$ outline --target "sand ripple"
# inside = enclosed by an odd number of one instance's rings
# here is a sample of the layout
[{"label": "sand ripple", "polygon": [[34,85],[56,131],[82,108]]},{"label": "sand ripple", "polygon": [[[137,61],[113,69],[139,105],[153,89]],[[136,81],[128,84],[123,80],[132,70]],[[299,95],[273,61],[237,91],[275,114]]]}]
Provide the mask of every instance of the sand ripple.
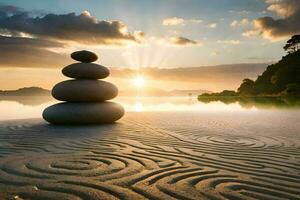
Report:
[{"label": "sand ripple", "polygon": [[255,136],[231,134],[208,133],[194,127],[181,129],[166,125],[169,121],[165,119],[164,125],[160,125],[162,121],[154,123],[146,117],[138,120],[129,116],[116,125],[83,127],[49,126],[38,120],[20,121],[13,121],[0,124],[0,199],[145,199],[273,199],[300,199],[300,152],[299,139],[259,134]]}]

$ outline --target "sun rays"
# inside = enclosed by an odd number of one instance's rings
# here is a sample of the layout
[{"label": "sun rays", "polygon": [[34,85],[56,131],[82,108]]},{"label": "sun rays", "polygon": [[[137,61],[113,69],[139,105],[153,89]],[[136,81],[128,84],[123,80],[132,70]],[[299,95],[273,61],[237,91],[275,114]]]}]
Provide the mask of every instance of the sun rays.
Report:
[{"label": "sun rays", "polygon": [[142,76],[139,76],[135,77],[132,81],[133,85],[138,88],[143,88],[145,85],[145,78]]}]

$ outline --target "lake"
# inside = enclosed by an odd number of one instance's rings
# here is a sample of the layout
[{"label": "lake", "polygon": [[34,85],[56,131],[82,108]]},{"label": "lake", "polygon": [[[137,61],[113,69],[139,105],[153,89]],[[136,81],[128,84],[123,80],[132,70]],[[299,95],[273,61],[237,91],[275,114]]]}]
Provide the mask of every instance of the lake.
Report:
[{"label": "lake", "polygon": [[[212,101],[208,102],[202,101],[198,101],[196,97],[117,97],[114,101],[122,104],[127,112],[230,112],[239,113],[237,112],[248,113],[269,112],[271,111],[276,113],[288,111],[292,113],[298,112],[299,108],[299,105],[294,106],[284,102],[268,102],[260,100],[261,101],[251,101],[247,102],[243,101]],[[21,119],[36,118],[40,118],[43,110],[48,106],[58,102],[49,97],[6,97],[1,99],[0,100],[0,120]]]}]

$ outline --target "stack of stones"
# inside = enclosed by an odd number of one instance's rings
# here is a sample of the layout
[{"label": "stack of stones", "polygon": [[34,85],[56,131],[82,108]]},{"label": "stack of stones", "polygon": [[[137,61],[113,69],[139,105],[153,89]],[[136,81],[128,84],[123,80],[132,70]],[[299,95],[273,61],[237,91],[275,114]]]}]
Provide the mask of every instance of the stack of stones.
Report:
[{"label": "stack of stones", "polygon": [[78,51],[71,54],[71,58],[80,62],[69,65],[62,70],[62,73],[66,76],[74,79],[61,82],[54,86],[52,92],[52,96],[56,99],[64,102],[53,105],[45,109],[43,113],[43,118],[47,121],[54,124],[96,124],[111,123],[121,118],[124,114],[124,110],[122,106],[116,103],[106,101],[117,97],[118,91],[116,86],[111,83],[99,80],[97,79],[103,79],[109,76],[110,72],[106,67],[92,63],[98,59],[97,55],[88,51]]}]

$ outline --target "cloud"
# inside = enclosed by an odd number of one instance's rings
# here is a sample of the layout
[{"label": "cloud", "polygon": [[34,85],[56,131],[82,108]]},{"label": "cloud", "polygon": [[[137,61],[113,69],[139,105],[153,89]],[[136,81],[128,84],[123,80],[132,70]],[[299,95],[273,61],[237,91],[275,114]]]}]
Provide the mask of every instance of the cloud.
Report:
[{"label": "cloud", "polygon": [[70,41],[85,44],[89,44],[122,45],[132,43],[139,43],[141,38],[143,37],[143,33],[139,31],[132,33],[129,32],[126,25],[119,21],[109,21],[99,20],[91,15],[88,11],[84,11],[81,15],[76,15],[75,13],[61,14],[50,14],[40,17],[32,17],[29,12],[21,11],[15,7],[3,6],[0,9],[0,29],[4,30],[12,35],[19,33],[26,33],[35,37],[46,39],[55,39],[65,41]]},{"label": "cloud", "polygon": [[248,57],[246,59],[254,61],[253,60],[255,61],[262,62],[273,62],[277,59],[273,57]]},{"label": "cloud", "polygon": [[251,37],[256,36],[260,34],[260,31],[258,30],[248,30],[244,32],[243,31],[242,36],[247,37]]},{"label": "cloud", "polygon": [[169,38],[169,42],[174,45],[183,46],[199,45],[200,45],[202,44],[198,41],[192,40],[184,37],[176,36],[177,37],[173,37]]},{"label": "cloud", "polygon": [[220,52],[216,51],[214,51],[210,53],[210,56],[216,57],[216,56],[220,55]]},{"label": "cloud", "polygon": [[249,14],[250,12],[246,10],[237,11],[235,10],[230,10],[229,12],[234,14],[245,15]]},{"label": "cloud", "polygon": [[0,5],[0,17],[5,15],[6,16],[10,14],[19,14],[23,12],[23,10],[15,6],[9,5]]},{"label": "cloud", "polygon": [[182,36],[174,35],[176,36],[164,37],[157,37],[151,36],[153,37],[147,37],[145,41],[144,45],[156,45],[159,47],[185,47],[198,46],[202,46],[203,44],[201,41],[197,40],[190,39]]},{"label": "cloud", "polygon": [[239,21],[235,20],[230,24],[231,27],[235,27],[239,25]]},{"label": "cloud", "polygon": [[233,22],[230,24],[231,27],[244,26],[248,24],[249,24],[249,20],[247,18],[244,18],[244,19],[231,21]]},{"label": "cloud", "polygon": [[217,43],[227,44],[231,44],[236,45],[241,44],[240,40],[217,40]]},{"label": "cloud", "polygon": [[187,23],[193,23],[198,24],[202,22],[202,20],[198,19],[185,19],[177,17],[170,17],[172,18],[167,18],[163,20],[162,24],[165,26],[170,26],[185,25]]},{"label": "cloud", "polygon": [[259,31],[262,36],[267,39],[274,41],[285,39],[295,34],[300,33],[300,5],[299,0],[265,0],[268,5],[268,10],[275,13],[279,18],[268,17],[270,16],[259,18],[254,21],[254,29]]},{"label": "cloud", "polygon": [[130,43],[138,43],[143,42],[144,37],[144,33],[140,31],[129,32],[126,25],[119,21],[107,21],[99,20],[92,16],[88,11],[84,11],[79,16],[74,13],[64,14],[46,14],[41,11],[24,11],[23,9],[13,6],[0,6],[0,31],[1,67],[18,67],[39,68],[60,67],[65,65],[71,61],[69,54],[76,48],[81,48],[88,45],[91,48],[98,45],[126,45]]},{"label": "cloud", "polygon": [[189,19],[191,20],[186,20],[189,22],[198,24],[203,22],[203,20],[199,19]]},{"label": "cloud", "polygon": [[216,23],[212,23],[207,26],[208,27],[213,29],[217,27],[217,24]]},{"label": "cloud", "polygon": [[162,24],[165,26],[172,26],[179,25],[183,25],[185,21],[183,18],[173,17],[172,18],[168,18],[163,20]]},{"label": "cloud", "polygon": [[53,50],[56,49],[62,48],[65,46],[62,44],[57,42],[39,39],[30,38],[10,37],[0,36],[1,61],[1,67],[27,67],[32,68],[39,67],[37,68],[50,67],[59,67],[63,66],[68,63],[68,56],[65,54],[57,53]]},{"label": "cloud", "polygon": [[297,0],[266,0],[266,3],[270,5],[269,6],[267,9],[267,10],[275,12],[278,15],[282,17],[288,17],[294,14],[298,10],[299,12],[299,1]]}]

